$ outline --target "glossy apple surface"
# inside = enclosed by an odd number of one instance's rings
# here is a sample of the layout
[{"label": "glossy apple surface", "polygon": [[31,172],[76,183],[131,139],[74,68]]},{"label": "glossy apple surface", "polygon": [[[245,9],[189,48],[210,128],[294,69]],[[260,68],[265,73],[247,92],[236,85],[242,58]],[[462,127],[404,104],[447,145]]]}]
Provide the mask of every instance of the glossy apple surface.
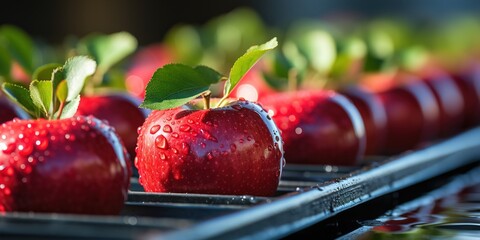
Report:
[{"label": "glossy apple surface", "polygon": [[125,151],[119,139],[111,127],[92,117],[79,116],[60,120],[15,120],[0,125],[0,180],[0,212],[22,211],[91,214],[119,214],[126,199],[131,174],[130,163],[126,158]]},{"label": "glossy apple surface", "polygon": [[461,130],[464,119],[465,103],[460,89],[453,79],[446,73],[438,69],[431,69],[423,72],[422,76],[423,80],[432,91],[439,107],[439,137],[443,137],[443,138],[451,136],[457,133]]},{"label": "glossy apple surface", "polygon": [[384,151],[385,154],[397,154],[405,151],[414,149],[422,144],[432,140],[438,137],[439,130],[439,110],[437,102],[433,93],[426,83],[411,75],[406,75],[402,74],[395,77],[403,79],[398,79],[398,85],[393,85],[388,88],[377,93],[381,100],[387,114],[387,136]]},{"label": "glossy apple surface", "polygon": [[239,100],[223,107],[204,110],[188,109],[180,107],[168,110],[154,110],[148,117],[139,132],[136,164],[140,177],[140,182],[147,192],[171,192],[271,196],[276,193],[284,161],[283,154],[282,141],[278,130],[273,121],[267,117],[267,113],[259,105],[246,101]]},{"label": "glossy apple surface", "polygon": [[270,95],[261,101],[262,106],[267,110],[281,131],[282,137],[284,141],[285,157],[287,163],[310,164],[352,165],[356,165],[363,156],[365,149],[365,131],[363,122],[359,112],[351,102],[343,96],[332,91],[298,91],[279,93]]},{"label": "glossy apple surface", "polygon": [[123,142],[129,154],[132,162],[135,156],[135,149],[138,135],[137,130],[143,123],[148,115],[148,111],[139,108],[140,100],[127,94],[119,94],[84,96],[81,99],[76,115],[86,115],[84,116],[92,115],[99,119],[107,121],[116,131],[120,138]]},{"label": "glossy apple surface", "polygon": [[453,78],[455,82],[459,88],[462,94],[465,105],[463,115],[464,116],[463,129],[467,129],[476,126],[480,124],[480,66],[475,66],[454,74]]},{"label": "glossy apple surface", "polygon": [[381,154],[387,135],[387,119],[386,112],[378,96],[367,89],[360,86],[351,86],[338,91],[343,95],[347,97],[355,106],[361,115],[365,127],[366,139],[366,146],[365,155],[369,156]]}]

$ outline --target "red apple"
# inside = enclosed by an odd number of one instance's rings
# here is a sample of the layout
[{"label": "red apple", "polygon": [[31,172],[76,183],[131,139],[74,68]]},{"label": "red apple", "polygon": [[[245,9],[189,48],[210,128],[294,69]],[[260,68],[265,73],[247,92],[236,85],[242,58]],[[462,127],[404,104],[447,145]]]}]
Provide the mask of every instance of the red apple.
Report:
[{"label": "red apple", "polygon": [[140,175],[140,182],[147,192],[179,192],[221,194],[242,194],[266,196],[271,196],[276,192],[282,168],[282,143],[277,128],[264,110],[256,104],[246,101],[238,101],[230,104],[225,107],[202,110],[179,108],[152,112],[141,128],[138,140],[137,159],[135,163]]},{"label": "red apple", "polygon": [[480,66],[474,66],[467,69],[454,74],[453,77],[462,94],[465,105],[463,114],[464,118],[463,127],[464,129],[469,128],[476,126],[480,123]]},{"label": "red apple", "polygon": [[[137,144],[135,165],[138,169],[140,183],[147,192],[171,192],[271,196],[275,194],[279,183],[284,162],[283,153],[283,143],[279,131],[273,121],[261,107],[255,103],[244,100],[233,101],[228,98],[239,82],[264,53],[276,47],[278,43],[275,38],[266,43],[252,47],[233,64],[228,79],[207,66],[190,66],[182,64],[168,64],[156,70],[146,89],[146,96],[141,106],[153,110],[140,129]],[[223,92],[224,96],[211,107],[210,98],[212,87],[217,85],[222,79],[226,79]],[[196,100],[198,96],[203,96],[203,102]]]},{"label": "red apple", "polygon": [[362,117],[364,123],[366,135],[366,146],[365,155],[369,156],[381,154],[383,149],[387,134],[387,119],[386,112],[378,96],[366,88],[357,85],[355,86],[351,86],[340,90],[339,92],[348,98],[356,107]]},{"label": "red apple", "polygon": [[0,212],[23,211],[72,213],[91,214],[118,214],[121,210],[126,199],[130,176],[129,163],[126,159],[125,151],[112,128],[96,119],[79,116],[72,118],[57,120],[15,120],[0,125],[0,178],[3,179],[0,185]]},{"label": "red apple", "polygon": [[464,106],[465,106],[463,97],[459,87],[449,75],[439,69],[425,69],[421,74],[421,75],[425,82],[432,91],[439,107],[439,137],[448,137],[459,132],[461,129],[464,119]]},{"label": "red apple", "polygon": [[351,165],[355,165],[363,156],[365,148],[365,130],[361,116],[353,104],[345,97],[332,91],[299,91],[297,92],[288,92],[273,94],[263,99],[261,103],[271,116],[281,131],[281,135],[284,140],[285,156],[287,163],[314,164]]},{"label": "red apple", "polygon": [[421,144],[431,140],[438,136],[439,122],[439,111],[437,102],[433,93],[426,83],[414,76],[402,73],[391,76],[385,76],[387,81],[393,77],[395,81],[388,81],[393,84],[380,86],[368,85],[378,94],[387,113],[387,135],[384,152],[386,154],[396,154],[416,148]]},{"label": "red apple", "polygon": [[154,44],[146,47],[137,52],[133,58],[132,63],[127,72],[126,77],[126,85],[127,91],[131,93],[132,95],[143,99],[145,93],[145,89],[154,72],[160,67],[166,64],[174,61],[174,57],[172,52],[164,45],[160,44]]},{"label": "red apple", "polygon": [[129,154],[132,161],[135,157],[135,149],[138,135],[137,130],[144,122],[148,114],[148,111],[139,108],[140,100],[128,94],[119,94],[84,96],[81,99],[76,115],[86,115],[84,116],[92,115],[102,120],[106,120],[108,124],[114,127],[121,140],[122,140]]},{"label": "red apple", "polygon": [[2,83],[2,90],[14,102],[20,104],[35,119],[29,120],[15,119],[0,125],[0,196],[0,212],[20,211],[25,212],[49,212],[91,214],[118,214],[122,209],[127,196],[131,172],[130,163],[127,159],[127,153],[120,140],[112,127],[94,117],[73,116],[80,100],[79,95],[85,79],[95,72],[96,62],[84,56],[72,57],[61,67],[54,71],[50,80],[32,81],[28,89],[11,83]]}]

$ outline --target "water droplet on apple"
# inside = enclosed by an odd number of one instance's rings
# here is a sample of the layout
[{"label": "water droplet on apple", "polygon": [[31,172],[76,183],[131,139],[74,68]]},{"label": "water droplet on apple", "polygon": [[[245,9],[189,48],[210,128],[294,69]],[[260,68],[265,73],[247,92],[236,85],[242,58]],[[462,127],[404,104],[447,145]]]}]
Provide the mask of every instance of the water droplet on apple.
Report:
[{"label": "water droplet on apple", "polygon": [[141,126],[137,128],[137,134],[140,134],[142,129],[142,126]]},{"label": "water droplet on apple", "polygon": [[177,154],[178,152],[179,151],[175,148],[172,148],[173,153]]},{"label": "water droplet on apple", "polygon": [[241,110],[242,108],[242,106],[238,105],[234,105],[231,107],[237,110]]},{"label": "water droplet on apple", "polygon": [[189,119],[186,121],[191,124],[195,123],[194,122],[193,120]]},{"label": "water droplet on apple", "polygon": [[151,127],[150,130],[150,134],[154,134],[158,132],[160,130],[161,126],[159,125],[155,125]]},{"label": "water droplet on apple", "polygon": [[42,151],[48,148],[49,143],[47,139],[43,138],[44,139],[39,139],[35,141],[35,145],[38,150]]},{"label": "water droplet on apple", "polygon": [[201,142],[200,145],[203,149],[204,148],[206,147],[206,144],[203,142]]},{"label": "water droplet on apple", "polygon": [[15,143],[10,143],[6,146],[7,147],[3,146],[3,153],[8,154],[10,154],[15,151],[16,147]]},{"label": "water droplet on apple", "polygon": [[159,135],[155,138],[155,146],[161,149],[167,149],[168,147],[167,139],[162,135],[161,134]]},{"label": "water droplet on apple", "polygon": [[164,153],[160,153],[160,158],[161,160],[165,160],[166,159],[166,155]]},{"label": "water droplet on apple", "polygon": [[235,152],[237,148],[235,144],[232,143],[230,146],[230,150],[233,152]]},{"label": "water droplet on apple", "polygon": [[212,160],[213,158],[213,154],[210,152],[208,152],[207,155],[206,154],[208,160]]},{"label": "water droplet on apple", "polygon": [[239,138],[239,143],[242,143],[240,144],[244,143],[244,139],[242,137],[240,140]]},{"label": "water droplet on apple", "polygon": [[182,179],[182,176],[180,171],[174,171],[173,174],[174,179],[177,180],[178,180]]},{"label": "water droplet on apple", "polygon": [[179,128],[179,130],[183,132],[187,132],[191,130],[191,127],[188,125],[184,124],[185,125],[181,125]]},{"label": "water droplet on apple", "polygon": [[277,134],[275,137],[275,141],[279,141],[280,139],[280,138]]},{"label": "water droplet on apple", "polygon": [[172,130],[171,126],[167,124],[167,125],[164,126],[163,131],[166,133],[171,133],[172,131]]},{"label": "water droplet on apple", "polygon": [[179,137],[179,134],[175,132],[171,134],[172,137],[177,138]]},{"label": "water droplet on apple", "polygon": [[208,121],[207,121],[204,123],[208,126],[213,126],[212,122]]},{"label": "water droplet on apple", "polygon": [[247,141],[252,141],[252,137],[251,136],[247,136]]},{"label": "water droplet on apple", "polygon": [[218,141],[216,137],[212,136],[210,132],[206,130],[202,129],[200,129],[200,130],[205,138],[206,139],[211,141],[216,142]]},{"label": "water droplet on apple", "polygon": [[183,154],[188,154],[190,150],[190,148],[188,144],[189,143],[183,142],[182,141],[181,148]]},{"label": "water droplet on apple", "polygon": [[33,150],[33,146],[31,144],[27,144],[23,143],[19,145],[18,146],[19,154],[24,157],[25,157],[29,156],[32,152]]}]

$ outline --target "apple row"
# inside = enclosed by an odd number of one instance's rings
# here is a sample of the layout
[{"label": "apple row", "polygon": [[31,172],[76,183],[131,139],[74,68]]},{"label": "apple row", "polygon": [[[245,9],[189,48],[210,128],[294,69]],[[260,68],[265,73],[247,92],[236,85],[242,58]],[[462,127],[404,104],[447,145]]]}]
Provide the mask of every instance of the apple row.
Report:
[{"label": "apple row", "polygon": [[[130,34],[93,35],[79,40],[74,51],[91,57],[74,56],[62,64],[48,64],[35,68],[32,48],[34,44],[22,31],[11,26],[0,26],[0,53],[6,60],[0,71],[4,95],[0,96],[1,115],[0,144],[0,212],[15,211],[63,212],[97,214],[113,214],[119,212],[127,194],[132,162],[138,171],[140,184],[149,192],[176,192],[272,196],[276,191],[284,164],[294,163],[303,164],[360,165],[365,156],[398,154],[450,136],[480,123],[480,92],[477,66],[455,71],[445,68],[429,55],[428,61],[396,60],[396,53],[375,47],[388,45],[369,34],[336,41],[331,33],[320,26],[300,25],[281,41],[280,49],[275,38],[263,44],[251,48],[237,59],[230,59],[237,53],[224,44],[207,48],[196,36],[200,30],[189,26],[177,27],[167,37],[165,42],[136,52],[136,40]],[[232,36],[220,34],[223,24],[232,24],[241,30],[256,29],[252,35],[264,35],[264,28],[237,25],[239,20],[250,19],[241,17],[235,12],[223,19],[208,23],[205,29],[232,43]],[[417,59],[426,59],[423,51],[405,46]],[[106,88],[127,88],[130,93],[103,93]],[[122,59],[135,53],[129,66],[122,66]],[[219,72],[201,64],[217,67]],[[184,62],[189,64],[173,64],[169,62]],[[252,14],[242,9],[241,14]],[[221,72],[230,72],[227,78]],[[24,107],[15,107],[14,101]]]}]

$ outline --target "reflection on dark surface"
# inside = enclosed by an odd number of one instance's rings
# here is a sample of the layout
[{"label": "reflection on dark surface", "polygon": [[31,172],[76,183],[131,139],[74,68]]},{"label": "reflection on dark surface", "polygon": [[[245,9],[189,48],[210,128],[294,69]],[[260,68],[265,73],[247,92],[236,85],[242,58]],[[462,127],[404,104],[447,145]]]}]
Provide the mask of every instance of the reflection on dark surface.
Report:
[{"label": "reflection on dark surface", "polygon": [[363,225],[372,227],[370,231],[357,238],[361,240],[378,239],[480,239],[480,185],[475,186],[464,189],[456,194],[451,195],[447,195],[439,199],[430,201],[425,201],[418,207],[399,216],[393,217],[383,217],[373,221],[368,221],[362,222]]}]

